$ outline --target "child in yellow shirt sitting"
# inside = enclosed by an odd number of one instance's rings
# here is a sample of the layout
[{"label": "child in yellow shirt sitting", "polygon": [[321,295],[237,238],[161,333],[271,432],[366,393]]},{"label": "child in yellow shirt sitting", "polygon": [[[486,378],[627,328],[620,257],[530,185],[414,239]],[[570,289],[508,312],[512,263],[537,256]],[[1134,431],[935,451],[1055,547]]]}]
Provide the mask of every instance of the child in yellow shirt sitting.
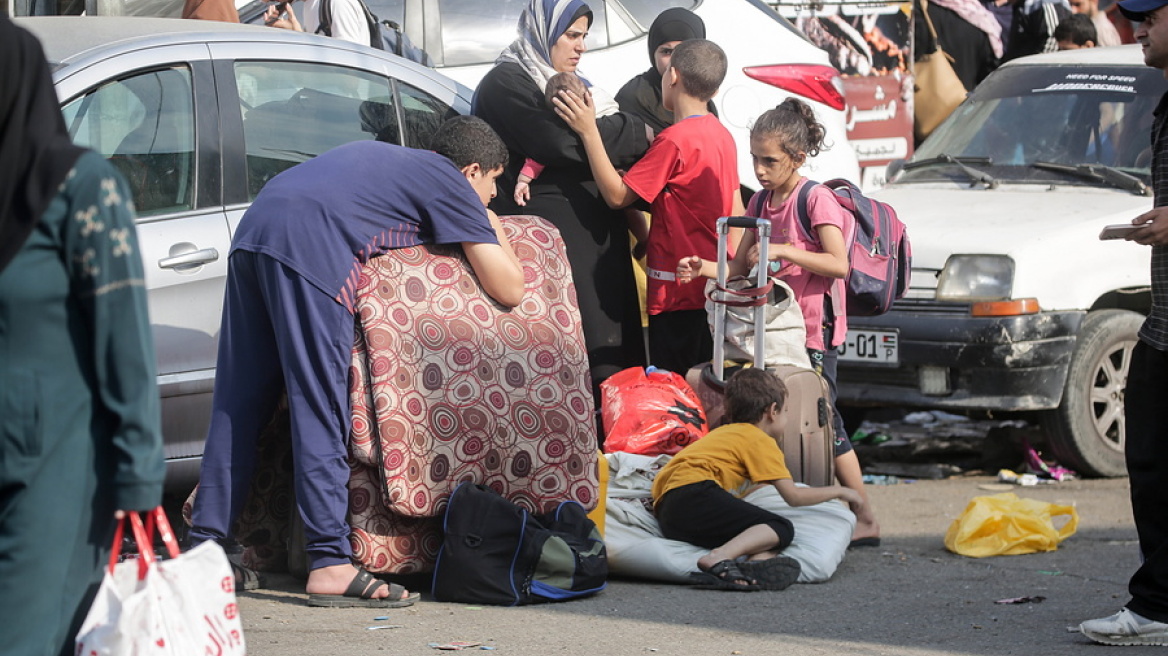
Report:
[{"label": "child in yellow shirt sitting", "polygon": [[737,591],[781,590],[795,582],[800,572],[799,562],[778,554],[790,544],[795,534],[790,520],[742,500],[734,494],[751,483],[773,485],[789,506],[807,506],[838,498],[857,508],[863,501],[854,490],[838,485],[814,488],[796,487],[779,446],[787,391],[783,382],[770,371],[748,368],[736,373],[726,385],[724,406],[727,423],[681,450],[656,476],[652,491],[655,513],[664,536],[712,550],[698,560],[700,583],[705,587]]}]

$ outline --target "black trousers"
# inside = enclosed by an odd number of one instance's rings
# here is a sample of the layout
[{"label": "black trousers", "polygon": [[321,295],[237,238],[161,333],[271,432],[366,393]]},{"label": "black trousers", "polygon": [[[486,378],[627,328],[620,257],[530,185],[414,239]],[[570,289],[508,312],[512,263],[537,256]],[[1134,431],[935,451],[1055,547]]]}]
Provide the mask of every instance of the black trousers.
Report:
[{"label": "black trousers", "polygon": [[1133,612],[1158,622],[1168,622],[1168,401],[1168,353],[1155,349],[1141,341],[1135,347],[1129,372],[1125,394],[1126,441],[1125,452],[1130,481],[1133,512],[1144,562],[1130,579],[1129,588],[1132,598],[1127,607]]},{"label": "black trousers", "polygon": [[705,309],[664,312],[648,316],[648,339],[650,364],[660,369],[665,369],[679,374],[684,377],[689,368],[710,361],[713,351],[713,341]]},{"label": "black trousers", "polygon": [[712,550],[724,544],[754,525],[764,524],[769,525],[779,538],[779,543],[774,547],[774,551],[781,551],[791,544],[794,536],[794,527],[790,520],[736,497],[713,481],[700,481],[669,490],[656,503],[654,511],[663,535],[668,539],[682,541]]}]

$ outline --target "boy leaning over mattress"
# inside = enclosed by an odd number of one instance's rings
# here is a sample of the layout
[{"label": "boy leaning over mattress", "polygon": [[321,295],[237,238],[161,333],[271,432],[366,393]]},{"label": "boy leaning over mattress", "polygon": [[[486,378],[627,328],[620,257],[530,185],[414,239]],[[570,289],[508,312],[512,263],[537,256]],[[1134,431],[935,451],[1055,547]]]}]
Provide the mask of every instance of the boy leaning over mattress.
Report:
[{"label": "boy leaning over mattress", "polygon": [[796,508],[839,498],[856,508],[863,500],[854,490],[841,486],[808,488],[796,487],[779,446],[787,393],[784,383],[770,371],[749,368],[741,370],[726,383],[724,404],[727,423],[681,450],[656,476],[652,490],[655,513],[664,537],[689,543],[712,550],[698,560],[700,586],[735,591],[782,590],[796,581],[801,570],[798,560],[778,554],[790,544],[795,533],[790,520],[742,500],[732,493],[750,482],[774,486],[787,504]]}]

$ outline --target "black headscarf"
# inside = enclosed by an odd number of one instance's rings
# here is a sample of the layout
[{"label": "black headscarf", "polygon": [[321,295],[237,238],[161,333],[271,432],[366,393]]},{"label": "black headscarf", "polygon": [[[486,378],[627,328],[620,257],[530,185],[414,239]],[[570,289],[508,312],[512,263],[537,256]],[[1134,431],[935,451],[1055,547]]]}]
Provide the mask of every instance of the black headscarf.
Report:
[{"label": "black headscarf", "polygon": [[[657,70],[654,54],[659,46],[670,41],[683,41],[695,38],[705,38],[706,31],[703,20],[690,10],[679,8],[670,8],[659,14],[650,27],[648,37],[649,54],[651,65],[648,70],[629,81],[615,96],[621,111],[637,115],[653,128],[654,132],[660,132],[674,123],[674,114],[663,107],[661,90],[662,76]],[[712,100],[707,104],[711,113],[718,114]]]},{"label": "black headscarf", "polygon": [[72,143],[66,129],[43,50],[36,38],[4,16],[0,16],[0,104],[0,272],[8,265],[24,243],[83,150]]},{"label": "black headscarf", "polygon": [[705,38],[706,30],[703,20],[690,10],[678,7],[674,7],[666,10],[659,14],[650,27],[648,35],[648,46],[650,62],[655,69],[656,65],[654,54],[657,48],[664,43],[675,41],[683,41],[696,38]]}]

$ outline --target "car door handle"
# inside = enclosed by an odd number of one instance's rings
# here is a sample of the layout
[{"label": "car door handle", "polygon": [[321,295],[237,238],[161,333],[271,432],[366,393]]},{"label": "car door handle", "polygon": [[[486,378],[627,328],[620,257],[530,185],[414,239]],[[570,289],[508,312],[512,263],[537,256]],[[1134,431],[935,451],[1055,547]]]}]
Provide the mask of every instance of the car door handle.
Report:
[{"label": "car door handle", "polygon": [[202,265],[215,261],[219,259],[219,251],[215,248],[207,248],[171,257],[160,259],[158,262],[158,267],[166,269],[173,269],[181,267],[189,267]]}]

